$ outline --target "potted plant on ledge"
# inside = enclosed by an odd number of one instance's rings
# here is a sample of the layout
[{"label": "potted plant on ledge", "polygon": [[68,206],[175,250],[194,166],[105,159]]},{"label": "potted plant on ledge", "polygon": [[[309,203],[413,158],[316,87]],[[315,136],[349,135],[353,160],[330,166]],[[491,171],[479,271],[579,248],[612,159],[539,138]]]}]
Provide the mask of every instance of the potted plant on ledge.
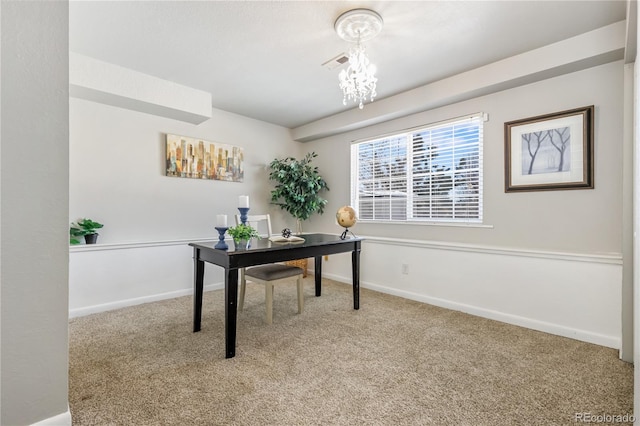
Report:
[{"label": "potted plant on ledge", "polygon": [[260,238],[257,230],[249,225],[243,224],[236,225],[238,226],[228,228],[227,232],[233,239],[236,250],[244,250],[250,247],[250,240],[253,238]]},{"label": "potted plant on ledge", "polygon": [[76,221],[71,223],[70,230],[70,244],[73,245],[80,244],[79,237],[84,237],[86,244],[95,244],[97,240],[98,234],[96,230],[102,228],[104,224],[85,218],[81,218]]}]

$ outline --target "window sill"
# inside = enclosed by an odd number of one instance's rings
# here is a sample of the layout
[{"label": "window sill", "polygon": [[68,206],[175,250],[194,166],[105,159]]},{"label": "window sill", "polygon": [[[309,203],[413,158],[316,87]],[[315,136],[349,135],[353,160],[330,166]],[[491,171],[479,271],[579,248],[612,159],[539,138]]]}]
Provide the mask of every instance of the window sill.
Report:
[{"label": "window sill", "polygon": [[493,229],[494,227],[493,225],[478,223],[466,223],[444,222],[422,221],[393,221],[359,220],[358,224],[364,225],[369,224],[373,224],[380,225],[378,224],[395,225],[410,225],[425,226],[448,227],[477,228],[482,228]]}]

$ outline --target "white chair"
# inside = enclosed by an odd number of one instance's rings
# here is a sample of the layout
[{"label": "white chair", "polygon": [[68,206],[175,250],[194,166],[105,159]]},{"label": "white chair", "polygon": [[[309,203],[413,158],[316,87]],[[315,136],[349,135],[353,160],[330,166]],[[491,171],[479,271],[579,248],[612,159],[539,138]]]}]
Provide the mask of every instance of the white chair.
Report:
[{"label": "white chair", "polygon": [[[273,314],[273,306],[274,284],[289,281],[291,277],[297,277],[297,288],[298,310],[299,314],[303,312],[304,303],[303,294],[303,269],[299,267],[275,263],[240,269],[240,291],[238,308],[241,312],[243,310],[247,279],[265,286],[266,320],[267,324],[272,324]],[[265,223],[268,237],[272,237],[272,230],[271,226],[270,215],[247,215],[247,223],[260,232],[260,224]],[[241,223],[239,215],[235,215],[236,225]]]}]

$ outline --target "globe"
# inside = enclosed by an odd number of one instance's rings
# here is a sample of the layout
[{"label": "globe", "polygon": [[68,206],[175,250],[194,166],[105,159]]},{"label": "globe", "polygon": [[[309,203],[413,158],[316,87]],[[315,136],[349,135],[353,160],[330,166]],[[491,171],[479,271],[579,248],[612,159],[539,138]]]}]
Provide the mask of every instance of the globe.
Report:
[{"label": "globe", "polygon": [[337,210],[336,215],[337,223],[341,226],[345,228],[349,228],[355,225],[357,221],[357,216],[355,210],[350,206],[342,206]]}]

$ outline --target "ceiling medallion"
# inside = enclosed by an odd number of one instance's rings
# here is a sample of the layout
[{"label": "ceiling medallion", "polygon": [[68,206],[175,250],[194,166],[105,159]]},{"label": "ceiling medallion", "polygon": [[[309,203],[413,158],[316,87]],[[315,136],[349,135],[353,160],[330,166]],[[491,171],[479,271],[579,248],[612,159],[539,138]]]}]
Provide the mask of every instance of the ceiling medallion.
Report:
[{"label": "ceiling medallion", "polygon": [[361,43],[372,39],[378,35],[382,28],[383,21],[380,15],[370,9],[354,9],[340,15],[335,22],[334,27],[338,36],[348,42],[357,44],[349,51],[349,66],[346,70],[342,70],[339,75],[339,86],[343,93],[343,104],[347,105],[347,100],[359,103],[359,108],[363,110],[363,103],[368,97],[372,103],[377,94],[376,89],[377,78],[375,76],[376,69],[375,65],[371,64]]}]

